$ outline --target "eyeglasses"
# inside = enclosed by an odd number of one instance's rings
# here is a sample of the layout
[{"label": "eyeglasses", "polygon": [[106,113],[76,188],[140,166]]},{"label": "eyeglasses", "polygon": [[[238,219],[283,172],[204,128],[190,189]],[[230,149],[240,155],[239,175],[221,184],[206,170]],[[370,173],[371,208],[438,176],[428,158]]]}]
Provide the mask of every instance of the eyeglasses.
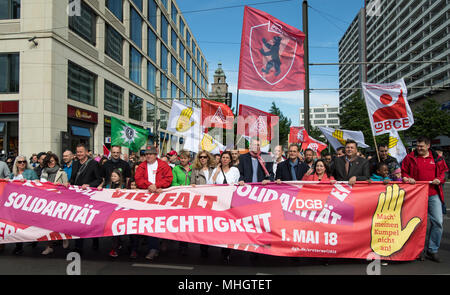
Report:
[{"label": "eyeglasses", "polygon": [[18,164],[25,164],[28,162],[24,161],[17,161]]},{"label": "eyeglasses", "polygon": [[199,159],[207,159],[209,157],[205,156],[199,156]]}]

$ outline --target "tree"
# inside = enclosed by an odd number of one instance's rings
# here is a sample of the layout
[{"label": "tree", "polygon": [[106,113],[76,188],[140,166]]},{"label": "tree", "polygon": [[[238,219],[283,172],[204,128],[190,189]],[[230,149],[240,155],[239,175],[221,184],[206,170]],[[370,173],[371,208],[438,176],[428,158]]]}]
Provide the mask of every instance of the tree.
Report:
[{"label": "tree", "polygon": [[414,119],[414,123],[410,129],[405,132],[408,137],[415,138],[424,135],[432,139],[440,135],[450,136],[450,113],[446,111],[441,109],[441,105],[432,99],[428,99],[419,107],[413,112]]},{"label": "tree", "polygon": [[283,114],[280,109],[276,106],[275,102],[272,102],[271,109],[270,107],[269,113],[276,115],[279,117],[279,141],[280,145],[286,147],[288,142],[288,138],[290,131],[290,127],[292,123],[291,119],[289,119],[285,116]]}]

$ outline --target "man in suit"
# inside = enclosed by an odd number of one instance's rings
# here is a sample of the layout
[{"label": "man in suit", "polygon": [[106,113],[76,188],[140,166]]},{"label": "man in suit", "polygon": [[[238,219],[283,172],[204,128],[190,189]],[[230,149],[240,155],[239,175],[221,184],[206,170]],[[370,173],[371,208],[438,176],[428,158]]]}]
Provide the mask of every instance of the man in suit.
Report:
[{"label": "man in suit", "polygon": [[348,185],[353,185],[358,181],[366,181],[370,179],[370,166],[368,160],[357,156],[357,143],[353,140],[350,139],[346,141],[345,148],[345,156],[335,158],[332,174],[337,181],[348,181]]},{"label": "man in suit", "polygon": [[281,183],[281,181],[289,181],[302,180],[305,173],[309,170],[309,166],[300,160],[299,155],[299,146],[296,144],[290,144],[288,151],[288,160],[281,162],[278,166],[275,179],[277,183]]},{"label": "man in suit", "polygon": [[272,163],[269,156],[269,161],[264,161],[263,159],[264,155],[261,154],[260,147],[260,141],[255,138],[251,140],[250,147],[250,152],[246,154],[240,156],[238,168],[240,173],[239,184],[241,187],[245,183],[254,183],[261,182],[262,184],[266,184],[274,180]]}]

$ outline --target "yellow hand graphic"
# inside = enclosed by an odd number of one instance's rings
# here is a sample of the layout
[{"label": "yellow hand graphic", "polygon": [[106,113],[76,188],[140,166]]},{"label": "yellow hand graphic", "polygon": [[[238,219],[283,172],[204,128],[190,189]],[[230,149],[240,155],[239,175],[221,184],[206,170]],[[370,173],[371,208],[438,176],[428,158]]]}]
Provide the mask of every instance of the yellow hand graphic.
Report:
[{"label": "yellow hand graphic", "polygon": [[386,192],[380,193],[377,208],[374,214],[372,222],[371,239],[371,249],[377,254],[381,256],[389,256],[401,250],[417,226],[421,221],[421,219],[417,217],[412,218],[407,224],[405,228],[402,228],[401,213],[403,203],[405,194],[405,191],[396,184],[386,187]]},{"label": "yellow hand graphic", "polygon": [[346,141],[343,137],[343,131],[341,130],[335,130],[332,135],[334,137],[343,145],[345,146],[346,142]]},{"label": "yellow hand graphic", "polygon": [[193,109],[191,108],[186,108],[181,112],[180,116],[177,121],[176,126],[176,130],[179,132],[184,132],[186,131],[194,125],[195,123],[194,121],[190,122],[191,118],[191,117],[193,114]]},{"label": "yellow hand graphic", "polygon": [[202,150],[205,150],[209,152],[213,151],[218,145],[217,144],[213,144],[213,138],[209,135],[205,134],[201,141],[201,146]]}]

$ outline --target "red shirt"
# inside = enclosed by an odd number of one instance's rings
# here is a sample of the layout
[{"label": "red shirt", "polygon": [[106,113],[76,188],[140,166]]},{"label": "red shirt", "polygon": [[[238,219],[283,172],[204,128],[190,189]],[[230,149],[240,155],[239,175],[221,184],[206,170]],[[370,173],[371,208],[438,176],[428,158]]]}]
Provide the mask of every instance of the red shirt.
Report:
[{"label": "red shirt", "polygon": [[[416,159],[417,163],[418,179],[415,180],[419,181],[433,181],[436,177],[436,165],[431,154],[431,153],[426,157],[418,156]],[[438,195],[438,191],[436,190],[436,186],[430,184],[429,187],[429,196],[436,195]]]}]

